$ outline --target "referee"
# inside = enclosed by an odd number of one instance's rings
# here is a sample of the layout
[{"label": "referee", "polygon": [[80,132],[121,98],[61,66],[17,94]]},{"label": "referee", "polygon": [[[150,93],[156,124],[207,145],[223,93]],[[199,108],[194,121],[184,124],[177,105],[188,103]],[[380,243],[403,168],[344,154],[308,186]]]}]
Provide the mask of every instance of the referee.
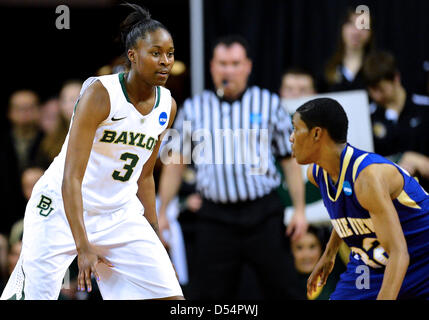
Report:
[{"label": "referee", "polygon": [[[169,227],[165,214],[167,205],[176,195],[181,183],[181,173],[191,157],[194,162],[196,171],[196,187],[204,201],[198,216],[195,244],[196,263],[195,272],[191,277],[193,284],[189,298],[211,300],[236,298],[243,265],[247,264],[255,270],[263,296],[267,299],[305,299],[297,290],[296,279],[287,236],[298,239],[306,230],[304,186],[300,167],[291,156],[289,137],[291,130],[291,119],[279,103],[279,96],[256,86],[248,87],[247,82],[253,65],[248,55],[248,43],[239,36],[228,36],[218,40],[214,46],[210,69],[216,91],[207,91],[186,100],[177,117],[174,126],[182,138],[180,164],[168,164],[163,167],[160,180],[159,195],[161,202],[159,217],[160,233]],[[283,221],[284,209],[275,189],[282,183],[275,165],[276,157],[280,163],[286,178],[295,210],[294,215],[286,230]],[[204,141],[204,148],[198,145],[200,152],[196,152],[198,141]],[[186,148],[188,142],[193,148]]]}]

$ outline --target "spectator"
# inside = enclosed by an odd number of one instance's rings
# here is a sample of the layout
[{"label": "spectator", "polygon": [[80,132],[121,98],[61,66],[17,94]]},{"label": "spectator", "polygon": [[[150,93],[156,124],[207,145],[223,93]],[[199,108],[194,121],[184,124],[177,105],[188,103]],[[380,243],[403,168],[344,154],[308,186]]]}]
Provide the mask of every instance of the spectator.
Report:
[{"label": "spectator", "polygon": [[[9,243],[9,248],[7,254],[7,270],[6,279],[2,288],[4,287],[9,277],[13,271],[19,259],[21,253],[22,247],[23,230],[24,222],[22,218],[15,223],[13,225],[10,232]],[[76,294],[76,281],[77,275],[74,274],[75,271],[72,268],[72,276],[70,283],[67,284],[66,288],[61,290],[59,297],[59,301],[60,300],[80,299],[79,294]],[[37,171],[35,170],[39,168],[31,168],[30,170]],[[87,299],[87,295],[84,295],[84,299]]]},{"label": "spectator", "polygon": [[[282,105],[292,116],[293,110],[288,109],[287,99],[293,99],[300,98],[316,94],[316,89],[314,76],[308,71],[300,67],[290,67],[283,75],[281,85],[279,91],[280,97],[282,101]],[[287,207],[291,205],[290,195],[287,189],[287,184],[283,183],[277,189],[284,205]],[[306,191],[306,196],[315,191],[310,182],[307,182]],[[317,198],[322,205],[322,201],[318,189],[317,192],[312,198]],[[276,165],[281,175],[282,173],[280,164],[277,161]]]},{"label": "spectator", "polygon": [[9,240],[8,239],[9,246],[13,246],[16,243],[22,240],[23,234],[23,230],[24,220],[22,219],[20,219],[14,223],[10,231]]},{"label": "spectator", "polygon": [[44,171],[45,170],[40,167],[35,167],[29,167],[24,170],[21,177],[22,190],[25,198],[27,202],[29,200],[34,186],[42,175],[43,175]]},{"label": "spectator", "polygon": [[[311,273],[315,265],[318,261],[323,251],[324,243],[323,233],[329,234],[332,228],[331,224],[325,225],[316,226],[310,225],[305,235],[301,238],[291,243],[291,248],[294,258],[295,267],[300,284],[300,289],[305,295],[307,278]],[[316,85],[313,75],[307,70],[298,67],[294,67],[289,69],[283,74],[280,95],[282,99],[291,99],[300,98],[316,94]],[[339,278],[338,274],[332,277],[322,290],[318,291],[312,296],[307,299],[327,300],[331,292],[335,289],[335,285]],[[319,203],[321,210],[326,211],[323,204],[319,191],[313,187],[311,183],[307,181],[306,191],[306,195],[311,195],[312,200]],[[290,201],[287,189],[282,184],[278,190],[281,197],[286,206],[290,205]],[[336,269],[344,268],[344,264],[338,263]],[[342,246],[342,253],[345,249],[346,255],[351,252]]]},{"label": "spectator", "polygon": [[294,67],[289,69],[283,74],[282,79],[280,90],[280,97],[284,99],[291,99],[303,97],[312,95],[316,94],[316,87],[314,78],[312,74],[304,69],[298,67]]},{"label": "spectator", "polygon": [[406,91],[401,82],[400,74],[393,55],[387,52],[375,52],[367,57],[364,64],[363,71],[369,94],[373,101],[371,105],[371,119],[373,128],[374,148],[376,153],[385,156],[398,163],[412,175],[418,177],[422,186],[429,191],[429,104],[412,98]]},{"label": "spectator", "polygon": [[[300,281],[302,291],[306,293],[307,284],[307,280],[321,256],[324,250],[325,243],[325,239],[323,236],[323,230],[317,227],[309,226],[306,234],[299,239],[291,242],[291,248],[294,258],[295,267],[298,273],[298,277]],[[330,295],[335,289],[336,284],[339,279],[340,273],[344,271],[345,267],[344,263],[337,261],[335,264],[333,272],[331,273],[325,286],[316,292],[311,296],[307,296],[308,299],[313,300],[328,300]]]},{"label": "spectator", "polygon": [[[69,267],[67,276],[68,278],[68,282],[65,287],[61,289],[59,300],[75,300],[88,299],[89,294],[85,292],[79,293],[77,291],[77,263],[75,259],[70,267]],[[23,193],[27,201],[29,200],[34,186],[37,182],[44,172],[44,169],[37,167],[27,167],[24,171],[21,177]],[[10,234],[9,241],[11,245],[9,256],[9,260],[14,261],[13,267],[16,263],[17,259],[16,255],[20,253],[23,225],[23,219],[19,219],[12,227]],[[99,294],[97,285],[95,282],[94,291],[90,294]]]},{"label": "spectator", "polygon": [[23,229],[23,219],[20,219],[12,225],[10,232],[9,240],[8,261],[8,277],[10,276],[18,261],[21,251],[22,247]]},{"label": "spectator", "polygon": [[[57,120],[54,129],[50,128],[45,137],[41,143],[40,152],[38,155],[38,162],[43,164],[44,167],[48,167],[53,160],[59,153],[66,137],[75,105],[79,96],[80,91],[82,84],[80,80],[68,80],[63,86],[60,92],[58,102],[59,111]],[[54,109],[54,101],[52,101],[50,105],[44,107]],[[46,112],[45,115],[49,116]],[[54,110],[50,111],[54,113]]]},{"label": "spectator", "polygon": [[10,244],[10,246],[8,256],[8,273],[10,277],[10,273],[11,275],[17,263],[21,252],[22,246],[22,236],[21,239],[15,242]]},{"label": "spectator", "polygon": [[1,170],[0,179],[2,186],[2,192],[1,197],[2,203],[9,203],[8,210],[4,210],[1,217],[2,221],[0,225],[0,233],[7,235],[13,223],[24,215],[26,202],[21,190],[21,183],[20,179],[23,169],[35,161],[38,148],[43,137],[43,133],[38,125],[39,117],[39,99],[36,93],[30,90],[19,90],[12,94],[9,101],[8,114],[8,118],[11,124],[9,132],[2,136],[2,144],[3,150],[0,156],[2,167],[8,170]]},{"label": "spectator", "polygon": [[423,61],[422,66],[422,70],[421,70],[423,74],[422,79],[423,77],[423,81],[422,83],[423,85],[421,89],[417,88],[417,90],[412,90],[415,92],[411,98],[419,104],[423,104],[425,105],[429,104],[429,59],[427,59]]},{"label": "spectator", "polygon": [[[44,169],[39,167],[35,166],[33,167],[29,167],[24,170],[21,176],[21,180],[22,192],[24,196],[26,203],[30,199],[33,188],[39,179],[44,173]],[[9,237],[9,245],[11,246],[17,241],[22,239],[23,221],[23,217],[18,217],[20,218],[15,221],[10,230]]]},{"label": "spectator", "polygon": [[[22,217],[17,216],[17,220],[12,225],[8,233],[9,239],[1,235],[0,234],[0,268],[6,268],[6,270],[0,270],[6,272],[5,275],[4,284],[0,283],[0,287],[3,288],[7,281],[7,280],[16,264],[20,254],[22,245],[23,225],[24,222]],[[39,167],[29,167],[24,169],[21,178],[22,193],[25,199],[25,203],[29,200],[33,188],[37,181],[43,174],[44,170]],[[2,264],[3,260],[6,256],[6,263]],[[5,257],[1,256],[3,253]]]},{"label": "spectator", "polygon": [[[59,95],[60,109],[64,119],[67,120],[68,124],[69,124],[76,104],[79,97],[80,92],[82,85],[82,81],[73,79],[65,82],[62,87]],[[67,128],[68,131],[68,125]]]},{"label": "spectator", "polygon": [[[23,225],[23,221],[22,217],[16,217],[18,218],[11,227],[8,233],[9,239],[1,235],[0,234],[0,271],[6,271],[4,284],[0,283],[0,287],[3,288],[19,257],[22,245]],[[24,169],[21,178],[22,193],[25,199],[25,203],[29,200],[33,188],[37,181],[43,174],[44,170],[39,167],[29,167]],[[3,260],[6,256],[7,262],[2,264]],[[1,268],[6,268],[6,270],[1,270]]]},{"label": "spectator", "polygon": [[[205,150],[205,158],[199,158],[196,163],[197,189],[203,199],[203,205],[199,212],[196,233],[196,265],[193,283],[195,289],[188,295],[192,299],[236,299],[242,266],[247,263],[256,271],[265,299],[288,299],[299,298],[294,291],[296,286],[290,250],[283,222],[283,206],[275,190],[281,181],[273,160],[275,156],[279,157],[289,185],[296,212],[287,229],[287,234],[294,238],[300,237],[307,228],[304,207],[304,190],[302,173],[291,153],[288,135],[291,129],[290,117],[280,105],[278,95],[256,86],[249,87],[247,82],[252,68],[247,42],[239,36],[227,36],[217,41],[214,47],[210,68],[216,91],[206,90],[200,95],[187,99],[179,112],[174,128],[182,131],[184,143],[190,142],[190,137],[182,129],[186,120],[190,122],[193,130],[212,137],[214,150]],[[159,225],[161,230],[169,227],[164,212],[181,185],[181,173],[185,166],[182,161],[179,165],[171,164],[164,166],[161,176],[159,191],[161,203],[159,214]],[[265,128],[268,132],[266,154],[259,152],[259,147],[249,146],[258,152],[258,157],[266,157],[266,170],[257,171],[257,165],[250,165],[251,159],[245,161],[243,154],[247,149],[245,143],[234,143],[233,135],[221,136],[219,129],[244,133],[250,139],[250,133],[246,129],[253,128],[258,133],[257,142],[263,133],[260,129]],[[191,153],[184,152],[184,158],[190,158]],[[217,158],[222,153],[223,159]]]},{"label": "spectator", "polygon": [[[317,94],[314,76],[308,71],[300,67],[292,67],[283,74],[281,86],[279,91],[282,102],[282,106],[292,115],[294,113],[294,109],[288,103],[288,99],[294,99],[306,97]],[[306,203],[307,205],[311,204],[322,215],[324,214],[328,216],[318,189],[313,186],[310,182],[306,181],[305,189],[306,187]],[[282,200],[283,204],[287,207],[291,207],[291,201],[288,189],[286,184],[282,183],[277,190]],[[321,222],[326,224],[330,229],[331,225],[329,219],[325,221],[316,221],[319,223]],[[307,207],[307,218],[311,219],[312,214],[308,215],[308,209],[311,207]],[[281,168],[279,163],[275,163],[281,174]],[[286,221],[287,219],[288,213],[286,209]],[[301,169],[305,170],[305,165]]]},{"label": "spectator", "polygon": [[43,131],[48,135],[54,132],[57,125],[58,125],[59,115],[59,101],[57,97],[52,97],[43,103],[41,107],[40,120],[40,126]]},{"label": "spectator", "polygon": [[116,73],[127,72],[129,71],[129,67],[127,65],[127,57],[123,55],[116,57],[112,60],[110,64],[105,65],[101,67],[97,70],[96,75],[99,76],[111,74]]},{"label": "spectator", "polygon": [[361,72],[364,59],[374,48],[374,33],[372,20],[370,20],[370,29],[357,29],[357,18],[360,16],[352,9],[348,9],[343,19],[341,20],[339,36],[336,50],[327,63],[321,83],[322,85],[321,92],[345,91],[349,90],[364,89],[364,85]]}]

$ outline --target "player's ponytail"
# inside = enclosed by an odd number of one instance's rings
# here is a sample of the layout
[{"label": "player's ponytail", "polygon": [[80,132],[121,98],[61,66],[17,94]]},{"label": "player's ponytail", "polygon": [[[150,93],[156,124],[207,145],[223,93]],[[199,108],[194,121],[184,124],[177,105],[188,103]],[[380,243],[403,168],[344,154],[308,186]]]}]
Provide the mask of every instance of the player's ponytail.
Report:
[{"label": "player's ponytail", "polygon": [[156,20],[152,19],[150,14],[148,10],[136,4],[125,3],[121,4],[133,10],[124,20],[120,25],[121,37],[122,42],[125,48],[125,52],[134,46],[139,38],[145,38],[147,32],[151,32],[156,30],[162,28],[168,31],[163,24]]}]

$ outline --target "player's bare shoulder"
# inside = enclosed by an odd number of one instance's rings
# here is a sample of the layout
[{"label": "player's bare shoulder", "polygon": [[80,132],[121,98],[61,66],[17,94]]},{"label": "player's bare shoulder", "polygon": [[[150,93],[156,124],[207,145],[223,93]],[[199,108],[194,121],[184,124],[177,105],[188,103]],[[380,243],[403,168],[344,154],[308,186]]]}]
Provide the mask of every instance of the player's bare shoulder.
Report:
[{"label": "player's bare shoulder", "polygon": [[375,188],[380,188],[386,190],[390,195],[391,199],[395,199],[399,195],[403,188],[404,181],[399,168],[392,164],[384,163],[375,163],[368,166],[361,171],[355,182],[355,190],[357,194],[361,194],[365,192],[371,192],[375,191]]},{"label": "player's bare shoulder", "polygon": [[[99,112],[104,113],[107,117],[109,113],[110,109],[110,101],[109,94],[107,90],[103,85],[100,80],[96,80],[86,89],[81,98],[79,102],[79,105],[83,104],[88,105],[86,104],[91,104],[91,108],[93,108],[93,112]],[[78,107],[81,108],[81,106]]]}]

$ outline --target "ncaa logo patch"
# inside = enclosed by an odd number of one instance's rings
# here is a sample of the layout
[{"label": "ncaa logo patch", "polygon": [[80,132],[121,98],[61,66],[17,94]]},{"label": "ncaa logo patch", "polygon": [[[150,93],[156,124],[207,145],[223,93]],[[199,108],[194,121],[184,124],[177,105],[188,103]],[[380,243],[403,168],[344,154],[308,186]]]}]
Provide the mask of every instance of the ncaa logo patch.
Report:
[{"label": "ncaa logo patch", "polygon": [[162,112],[159,117],[159,122],[161,126],[165,125],[167,121],[167,114],[166,112]]},{"label": "ncaa logo patch", "polygon": [[352,189],[350,183],[348,181],[344,181],[343,186],[343,190],[346,195],[349,196],[352,194]]}]

